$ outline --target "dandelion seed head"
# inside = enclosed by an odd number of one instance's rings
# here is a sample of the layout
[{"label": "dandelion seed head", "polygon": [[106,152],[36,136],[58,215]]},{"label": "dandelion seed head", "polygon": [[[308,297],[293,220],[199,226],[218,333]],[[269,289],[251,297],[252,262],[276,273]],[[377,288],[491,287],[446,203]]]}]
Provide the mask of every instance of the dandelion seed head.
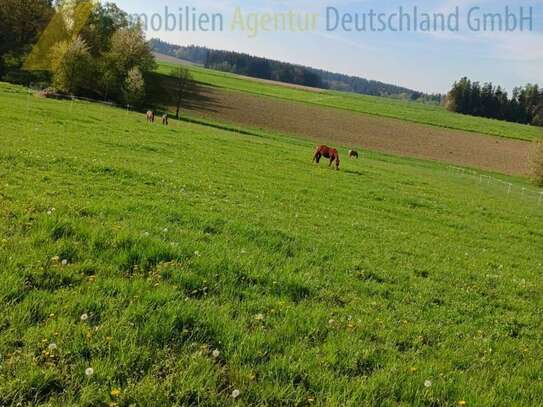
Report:
[{"label": "dandelion seed head", "polygon": [[236,399],[237,398],[240,396],[240,391],[237,389],[236,389],[232,391],[232,398]]},{"label": "dandelion seed head", "polygon": [[61,263],[63,266],[67,266],[68,265],[68,261],[69,260],[65,259],[61,261],[63,262]]},{"label": "dandelion seed head", "polygon": [[216,351],[215,349],[212,353],[212,355],[214,358],[218,358],[220,355],[220,351],[216,349]]},{"label": "dandelion seed head", "polygon": [[80,320],[84,322],[84,321],[88,320],[88,314],[85,313],[80,316]]},{"label": "dandelion seed head", "polygon": [[57,349],[57,345],[54,343],[50,343],[48,347],[49,351],[53,351]]},{"label": "dandelion seed head", "polygon": [[94,369],[90,367],[85,370],[85,375],[88,377],[92,376],[94,373]]},{"label": "dandelion seed head", "polygon": [[426,380],[424,383],[424,385],[426,388],[430,388],[432,385],[432,381],[430,380]]}]

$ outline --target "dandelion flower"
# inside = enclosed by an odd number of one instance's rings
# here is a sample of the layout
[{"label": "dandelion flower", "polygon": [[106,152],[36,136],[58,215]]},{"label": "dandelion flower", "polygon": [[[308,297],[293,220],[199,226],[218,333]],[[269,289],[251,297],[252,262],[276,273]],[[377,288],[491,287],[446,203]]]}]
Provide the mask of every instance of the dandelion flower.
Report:
[{"label": "dandelion flower", "polygon": [[163,231],[164,233],[168,233],[169,229],[168,231],[168,228],[164,228]]},{"label": "dandelion flower", "polygon": [[237,398],[240,396],[240,391],[238,389],[234,389],[236,390],[233,390],[232,394],[232,398],[236,399]]},{"label": "dandelion flower", "polygon": [[94,369],[90,367],[85,370],[85,375],[88,377],[92,376],[94,373]]},{"label": "dandelion flower", "polygon": [[458,405],[461,406],[466,406],[467,402],[466,404],[466,401],[462,400],[458,402]]},{"label": "dandelion flower", "polygon": [[259,321],[263,321],[264,319],[264,315],[260,313],[261,314],[257,314],[255,317],[255,320]]},{"label": "dandelion flower", "polygon": [[51,352],[57,349],[57,345],[55,343],[51,343],[48,347],[49,351],[51,351]]},{"label": "dandelion flower", "polygon": [[59,256],[55,256],[51,258],[51,260],[53,263],[57,263],[60,262],[60,258]]},{"label": "dandelion flower", "polygon": [[69,260],[65,259],[61,261],[63,262],[61,263],[63,266],[67,266],[68,265],[68,261]]},{"label": "dandelion flower", "polygon": [[417,370],[417,368],[413,367],[410,368],[411,373],[415,373]]},{"label": "dandelion flower", "polygon": [[113,388],[115,389],[112,389],[110,393],[112,397],[117,397],[121,394],[121,390],[117,388]]},{"label": "dandelion flower", "polygon": [[328,321],[329,325],[333,325],[335,322],[335,320],[333,319],[331,319]]},{"label": "dandelion flower", "polygon": [[426,388],[430,388],[432,385],[432,381],[430,380],[426,380],[424,383],[424,385]]},{"label": "dandelion flower", "polygon": [[88,314],[85,313],[80,316],[80,320],[83,321],[83,322],[88,320]]},{"label": "dandelion flower", "polygon": [[218,358],[220,355],[220,351],[216,349],[216,351],[215,349],[212,353],[212,355],[214,358]]}]

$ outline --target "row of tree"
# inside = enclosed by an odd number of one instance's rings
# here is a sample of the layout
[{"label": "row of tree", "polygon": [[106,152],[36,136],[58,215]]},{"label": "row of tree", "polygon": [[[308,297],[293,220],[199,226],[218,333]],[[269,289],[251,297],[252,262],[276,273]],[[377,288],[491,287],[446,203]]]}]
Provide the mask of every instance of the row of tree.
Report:
[{"label": "row of tree", "polygon": [[524,87],[519,87],[514,89],[511,97],[509,97],[507,92],[499,86],[495,87],[492,83],[485,83],[481,85],[479,82],[473,82],[467,78],[463,78],[459,81],[454,83],[452,90],[449,93],[446,100],[446,106],[451,111],[464,114],[539,126],[543,126],[543,90],[537,85],[533,85],[529,84]]},{"label": "row of tree", "polygon": [[436,103],[441,103],[441,95],[428,95],[409,89],[376,81],[371,81],[363,78],[336,73],[277,61],[241,53],[217,50],[196,46],[180,46],[168,43],[154,38],[151,42],[152,48],[157,52],[202,65],[208,68],[264,79],[312,87],[357,93],[376,96],[385,96]]},{"label": "row of tree", "polygon": [[55,90],[62,93],[95,97],[138,106],[143,103],[145,95],[145,74],[155,68],[155,61],[141,27],[130,24],[127,14],[112,3],[104,3],[83,0],[3,0],[0,9],[0,76],[5,80],[22,83],[41,81],[52,84]]}]

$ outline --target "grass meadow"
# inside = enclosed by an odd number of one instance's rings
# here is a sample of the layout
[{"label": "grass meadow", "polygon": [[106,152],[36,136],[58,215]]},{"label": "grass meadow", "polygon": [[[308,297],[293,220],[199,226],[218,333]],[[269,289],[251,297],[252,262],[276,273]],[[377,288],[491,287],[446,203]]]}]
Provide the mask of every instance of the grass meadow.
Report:
[{"label": "grass meadow", "polygon": [[28,95],[23,89],[0,83],[0,406],[155,406],[169,405],[238,406],[534,406],[543,404],[542,333],[543,216],[537,203],[500,193],[451,174],[445,165],[366,152],[359,161],[344,160],[340,173],[311,163],[313,145],[303,140],[264,134],[244,134],[186,122],[173,122],[169,128],[146,124],[143,115],[87,103],[47,100]]},{"label": "grass meadow", "polygon": [[[232,91],[239,91],[264,96],[280,98],[285,100],[301,102],[377,116],[393,118],[412,122],[465,131],[515,139],[531,141],[543,138],[543,129],[538,127],[524,125],[448,112],[445,107],[405,101],[389,98],[361,95],[350,93],[323,90],[311,91],[267,83],[228,73],[211,70],[192,65],[187,65],[195,80],[208,86],[217,87]],[[169,75],[175,64],[169,62],[159,61],[158,73]]]}]

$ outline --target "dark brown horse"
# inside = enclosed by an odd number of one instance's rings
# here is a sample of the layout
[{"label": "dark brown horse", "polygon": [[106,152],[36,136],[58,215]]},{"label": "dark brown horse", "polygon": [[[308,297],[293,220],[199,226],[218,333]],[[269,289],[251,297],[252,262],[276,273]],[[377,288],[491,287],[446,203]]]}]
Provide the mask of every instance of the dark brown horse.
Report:
[{"label": "dark brown horse", "polygon": [[335,162],[336,168],[339,171],[340,161],[339,155],[337,149],[333,148],[323,145],[317,147],[314,155],[313,162],[320,163],[320,159],[323,157],[330,160],[329,167]]},{"label": "dark brown horse", "polygon": [[352,159],[358,159],[359,157],[359,153],[355,150],[350,150],[349,153],[349,158]]}]

